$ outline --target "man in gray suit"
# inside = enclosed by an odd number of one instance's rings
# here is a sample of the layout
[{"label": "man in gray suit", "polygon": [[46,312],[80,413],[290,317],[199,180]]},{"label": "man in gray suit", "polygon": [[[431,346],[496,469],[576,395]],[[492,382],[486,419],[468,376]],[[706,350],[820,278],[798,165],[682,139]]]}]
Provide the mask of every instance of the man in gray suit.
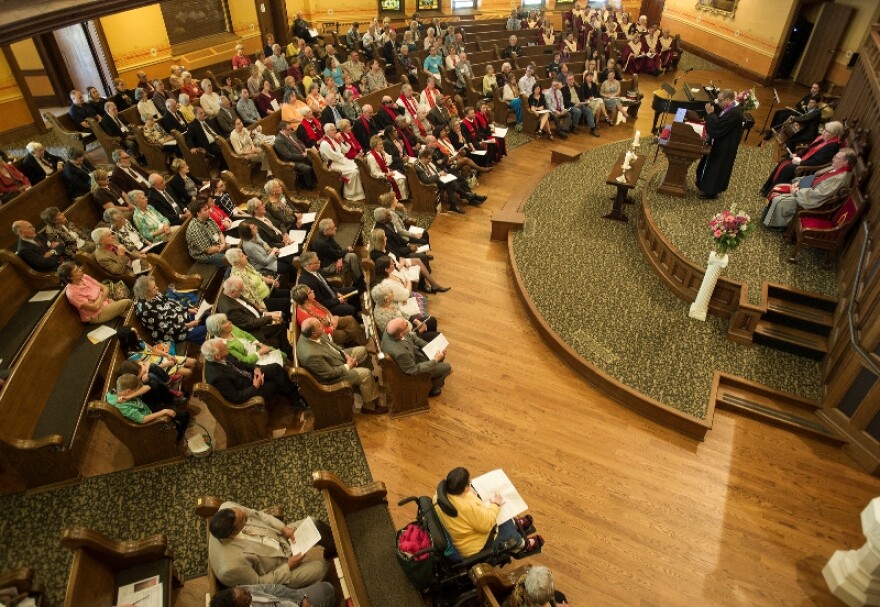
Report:
[{"label": "man in gray suit", "polygon": [[316,183],[316,177],[311,162],[307,154],[307,148],[297,137],[289,122],[281,121],[279,125],[279,131],[274,142],[274,148],[276,153],[281,160],[294,163],[298,179],[305,189],[313,189]]},{"label": "man in gray suit", "polygon": [[232,106],[229,98],[225,96],[220,96],[220,104],[221,108],[216,117],[217,124],[223,136],[228,137],[235,127],[235,122],[238,117],[236,110]]},{"label": "man in gray suit", "polygon": [[368,353],[365,347],[360,346],[348,349],[344,349],[333,343],[331,337],[325,333],[322,323],[316,318],[309,318],[303,322],[300,336],[296,345],[298,363],[315,376],[321,383],[329,384],[343,380],[347,381],[359,389],[363,402],[362,412],[368,414],[381,414],[389,412],[387,408],[378,404],[378,387],[370,369],[357,366],[368,358]]},{"label": "man in gray suit", "polygon": [[[316,548],[305,554],[293,554],[288,540],[294,538],[295,531],[305,520],[296,521],[289,526],[271,515],[242,506],[234,502],[229,501],[222,504],[209,523],[209,560],[215,575],[225,586],[265,584],[281,584],[298,590],[317,583],[326,578],[329,568],[328,562],[319,556]],[[332,543],[332,535],[325,537],[327,530],[322,532],[321,545],[332,553],[324,556],[334,556],[335,547]]]},{"label": "man in gray suit", "polygon": [[409,330],[408,322],[402,318],[395,318],[388,323],[381,344],[383,352],[390,354],[403,372],[412,375],[429,371],[432,382],[432,388],[428,395],[433,396],[439,395],[447,377],[452,371],[451,366],[444,361],[445,351],[437,353],[433,359],[429,359],[422,349],[428,343]]}]

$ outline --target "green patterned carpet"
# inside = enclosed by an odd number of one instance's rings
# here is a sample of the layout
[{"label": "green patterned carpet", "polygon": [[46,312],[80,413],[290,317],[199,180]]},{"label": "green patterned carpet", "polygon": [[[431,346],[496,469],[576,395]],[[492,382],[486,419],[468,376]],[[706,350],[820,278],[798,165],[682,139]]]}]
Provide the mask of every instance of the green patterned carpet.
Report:
[{"label": "green patterned carpet", "polygon": [[207,549],[202,521],[193,513],[197,497],[207,495],[228,498],[256,508],[281,505],[291,520],[310,514],[326,519],[326,512],[320,494],[311,487],[311,471],[325,469],[334,472],[349,484],[358,485],[372,481],[368,466],[356,429],[304,434],[273,441],[269,444],[253,448],[218,452],[205,459],[189,458],[179,463],[140,471],[129,470],[87,479],[77,484],[53,490],[0,497],[0,509],[3,513],[0,529],[0,571],[26,565],[35,567],[37,578],[45,583],[50,605],[62,605],[73,554],[58,545],[63,527],[77,525],[89,527],[118,540],[137,539],[160,533],[166,534],[174,552],[177,569],[186,578],[203,575],[207,567]]},{"label": "green patterned carpet", "polygon": [[[525,204],[525,228],[514,236],[514,255],[528,293],[547,322],[560,337],[600,369],[638,391],[695,417],[705,418],[713,371],[720,370],[809,398],[821,397],[821,363],[760,346],[743,347],[726,340],[727,320],[711,317],[704,323],[688,318],[688,304],[679,300],[664,287],[645,262],[636,242],[635,225],[636,209],[629,205],[625,210],[631,221],[625,224],[600,218],[611,208],[611,187],[604,185],[608,169],[628,143],[615,143],[583,154],[578,162],[561,165],[541,181]],[[757,222],[758,188],[771,166],[756,170],[761,161],[750,158],[767,152],[741,147],[735,175],[741,186],[714,202],[671,199],[666,205],[658,199],[664,226],[673,226],[674,242],[702,264],[710,249],[707,228],[701,227],[735,195],[752,191],[751,198],[742,197]],[[791,269],[779,256],[778,233],[764,233],[758,226],[749,241],[733,254],[726,275],[757,282],[752,288],[757,290],[763,277],[782,282]],[[818,273],[804,257],[799,273],[805,276]],[[763,259],[767,262],[751,272],[752,259]],[[632,193],[640,201],[643,184]],[[828,272],[828,285],[833,285],[833,273]],[[777,266],[778,277],[768,272]]]}]

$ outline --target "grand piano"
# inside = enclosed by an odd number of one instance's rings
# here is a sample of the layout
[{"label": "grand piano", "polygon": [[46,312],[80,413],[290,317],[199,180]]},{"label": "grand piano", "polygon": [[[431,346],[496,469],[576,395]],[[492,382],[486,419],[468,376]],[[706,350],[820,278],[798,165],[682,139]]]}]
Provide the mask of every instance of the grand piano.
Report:
[{"label": "grand piano", "polygon": [[654,91],[652,105],[654,112],[654,118],[652,128],[652,133],[656,133],[659,118],[663,112],[667,110],[667,102],[669,115],[673,117],[680,108],[698,113],[701,119],[705,119],[705,103],[714,102],[718,91],[713,87],[706,87],[702,85],[689,83],[685,81],[680,89],[675,89],[671,85],[664,83],[663,87]]}]

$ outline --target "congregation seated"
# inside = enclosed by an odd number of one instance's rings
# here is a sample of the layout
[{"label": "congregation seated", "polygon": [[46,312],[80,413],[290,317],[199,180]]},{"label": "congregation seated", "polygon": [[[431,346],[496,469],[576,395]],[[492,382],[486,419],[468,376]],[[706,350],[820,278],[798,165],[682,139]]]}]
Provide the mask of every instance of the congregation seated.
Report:
[{"label": "congregation seated", "polygon": [[[405,200],[409,198],[409,192],[405,175],[392,168],[392,157],[386,152],[383,139],[379,135],[375,135],[371,138],[369,151],[365,155],[365,159],[371,176],[380,179],[387,180],[392,189],[395,196],[401,200]],[[389,127],[395,134],[393,127]]]},{"label": "congregation seated", "polygon": [[95,245],[87,234],[81,230],[71,221],[67,219],[65,215],[58,207],[49,206],[39,214],[45,225],[45,237],[49,242],[62,242],[64,249],[64,256],[71,259],[79,252],[92,253],[95,249]]},{"label": "congregation seated", "polygon": [[530,88],[531,92],[527,98],[528,110],[537,120],[537,126],[535,136],[539,138],[546,134],[547,138],[552,141],[554,137],[550,127],[550,114],[545,95],[543,93],[540,84],[535,83]]},{"label": "congregation seated", "polygon": [[808,175],[795,180],[789,185],[777,185],[770,191],[769,202],[764,212],[763,222],[768,228],[782,229],[786,228],[798,209],[816,209],[840,197],[842,192],[849,189],[853,182],[853,168],[857,160],[857,155],[852,149],[843,148],[833,156],[830,166],[812,175]]},{"label": "congregation seated", "polygon": [[320,321],[325,331],[335,343],[344,346],[365,346],[369,349],[368,341],[362,325],[352,316],[338,316],[333,314],[316,300],[314,290],[303,284],[295,286],[291,292],[291,299],[295,306],[295,320],[300,327],[308,318],[315,318]]},{"label": "congregation seated", "polygon": [[267,172],[271,177],[271,171],[263,149],[259,146],[266,142],[270,146],[274,144],[275,136],[264,136],[259,127],[250,132],[240,118],[235,120],[234,129],[229,136],[229,142],[235,153],[247,159],[250,163],[255,164],[259,163],[262,171]]},{"label": "congregation seated", "polygon": [[335,591],[329,582],[319,582],[303,588],[295,590],[279,584],[262,584],[242,586],[237,586],[221,590],[212,597],[208,607],[247,607],[268,604],[278,607],[335,607]]},{"label": "congregation seated", "polygon": [[203,93],[199,99],[199,104],[205,111],[208,118],[215,118],[219,114],[221,99],[219,94],[213,90],[213,84],[211,80],[205,77],[201,82]]},{"label": "congregation seated", "polygon": [[198,361],[194,358],[176,354],[176,345],[172,342],[157,342],[152,345],[141,339],[131,327],[123,326],[116,331],[120,346],[128,361],[146,367],[151,377],[156,376],[161,383],[165,385],[164,390],[150,378],[144,381],[154,388],[154,392],[163,397],[172,397],[181,398],[184,393],[170,388],[170,384],[174,384],[192,375],[193,369]]},{"label": "congregation seated", "polygon": [[108,136],[119,138],[121,145],[131,154],[135,156],[139,156],[138,146],[132,131],[132,127],[124,117],[119,115],[119,110],[114,102],[109,101],[104,104],[104,109],[105,113],[100,121],[100,127]]},{"label": "congregation seated", "polygon": [[173,135],[169,134],[163,127],[161,123],[153,116],[148,116],[144,121],[142,132],[147,141],[155,145],[161,145],[163,153],[167,156],[181,157],[182,153]]},{"label": "congregation seated", "polygon": [[279,223],[273,216],[268,213],[268,208],[266,202],[259,198],[251,198],[247,204],[247,211],[250,216],[245,222],[257,226],[261,238],[272,247],[280,247],[292,244],[288,231],[283,224]]},{"label": "congregation seated", "polygon": [[[201,347],[201,352],[205,359],[204,373],[206,381],[219,392],[224,399],[235,404],[241,404],[254,397],[270,398],[276,396],[281,398],[296,408],[301,409],[307,408],[301,400],[296,384],[292,382],[287,372],[281,364],[273,362],[266,364],[249,364],[229,355],[229,349],[225,340],[217,338],[205,340]],[[243,580],[232,580],[228,582],[223,581],[228,584],[247,583]],[[223,576],[218,574],[222,581]]]},{"label": "congregation seated", "polygon": [[387,286],[378,283],[370,292],[374,303],[373,318],[380,335],[384,333],[389,322],[397,317],[407,322],[411,330],[428,343],[438,335],[436,318],[432,316],[425,316],[420,313],[408,314],[399,307],[394,299],[394,292]]},{"label": "congregation seated", "polygon": [[199,198],[199,194],[204,183],[202,180],[191,175],[190,168],[187,162],[182,158],[176,158],[171,164],[171,176],[167,181],[167,191],[176,202],[185,207]]},{"label": "congregation seated", "polygon": [[[118,186],[111,181],[110,175],[106,169],[99,168],[91,173],[90,178],[92,199],[95,204],[99,208],[101,213],[109,209],[116,209],[131,216],[133,212],[133,208],[124,191]],[[132,190],[137,189],[138,185],[129,189]],[[126,152],[126,158],[132,158]]]},{"label": "congregation seated", "polygon": [[85,152],[81,149],[72,149],[68,151],[68,160],[64,165],[62,169],[62,177],[69,196],[70,200],[73,201],[91,191],[91,174],[95,169],[91,162],[85,157]]},{"label": "congregation seated", "polygon": [[29,221],[19,220],[12,223],[12,231],[18,238],[16,253],[29,267],[38,272],[54,272],[66,258],[64,242],[56,240],[48,240],[45,234],[37,234],[36,229]]},{"label": "congregation seated", "polygon": [[62,283],[65,287],[65,294],[68,300],[78,311],[81,321],[92,324],[101,324],[108,321],[126,314],[133,303],[128,294],[128,290],[120,283],[115,283],[111,287],[101,283],[83,272],[80,266],[73,262],[64,262],[58,268],[57,273]]},{"label": "congregation seated", "polygon": [[455,515],[448,513],[448,509],[439,504],[435,509],[453,546],[460,556],[465,559],[493,547],[504,549],[511,549],[521,557],[540,551],[544,541],[540,535],[527,535],[533,530],[532,517],[528,515],[518,518],[512,518],[496,526],[496,520],[504,501],[501,495],[485,496],[490,505],[486,505],[470,484],[470,472],[461,466],[450,471],[438,489],[438,494],[434,496],[434,503],[438,503],[440,489],[445,490],[445,499],[453,508]]},{"label": "congregation seated", "polygon": [[[318,545],[306,554],[291,554],[290,540],[294,538],[296,530],[306,519],[287,524],[268,514],[228,501],[222,504],[209,522],[208,557],[212,570],[221,583],[227,586],[262,584],[278,584],[294,589],[304,589],[325,580],[330,570],[330,566],[326,559],[337,555],[332,533],[327,524],[312,517],[322,536]],[[323,584],[319,586],[332,600],[334,591]],[[236,368],[243,364],[236,361]]]},{"label": "congregation seated", "polygon": [[810,143],[805,150],[796,155],[792,154],[790,158],[784,159],[777,164],[770,174],[762,187],[762,195],[767,196],[773,186],[782,183],[791,183],[799,167],[818,167],[829,163],[840,148],[840,142],[844,128],[842,123],[838,121],[831,121],[826,124],[823,132]]},{"label": "congregation seated", "polygon": [[62,170],[64,166],[63,159],[48,152],[44,146],[38,142],[30,142],[25,146],[28,152],[22,160],[22,172],[28,179],[32,185],[36,185],[42,181],[48,176]]},{"label": "congregation seated", "polygon": [[167,187],[167,183],[163,176],[157,173],[151,173],[149,177],[150,188],[148,197],[149,205],[165,217],[169,224],[173,226],[178,226],[191,217],[191,213],[186,206],[187,202],[183,200],[178,200],[172,191]]},{"label": "congregation seated", "polygon": [[194,317],[198,309],[187,306],[164,293],[160,293],[155,280],[152,276],[141,276],[136,281],[132,290],[136,300],[135,314],[143,327],[148,331],[153,342],[181,342],[186,341],[196,344],[204,343],[206,328]]},{"label": "congregation seated", "polygon": [[[144,88],[139,87],[135,89],[134,96],[139,115],[142,121],[146,123],[147,119],[150,118],[157,119],[164,116],[164,111],[160,112],[152,100],[152,98],[146,93]],[[167,106],[162,110],[167,110]]]},{"label": "congregation seated", "polygon": [[230,245],[226,242],[225,237],[211,215],[211,209],[208,200],[201,199],[190,203],[188,208],[193,217],[188,223],[185,235],[189,255],[196,261],[220,267],[226,267],[226,258],[224,254],[228,249]]},{"label": "congregation seated", "polygon": [[290,302],[290,290],[280,288],[280,279],[272,275],[262,274],[251,265],[245,253],[240,248],[231,248],[225,252],[225,257],[231,266],[230,277],[240,279],[243,284],[243,297],[257,307],[259,312],[280,312],[285,320],[289,318]]},{"label": "congregation seated", "polygon": [[30,179],[15,166],[4,151],[0,150],[0,205],[10,201],[20,194],[26,191],[32,187]]},{"label": "congregation seated", "polygon": [[321,262],[317,254],[313,251],[306,251],[301,255],[300,260],[302,270],[298,279],[299,283],[309,286],[315,293],[317,301],[332,313],[338,316],[353,316],[358,317],[361,309],[360,299],[357,295],[358,291],[357,287],[336,287],[329,284],[320,271]]},{"label": "congregation seated", "polygon": [[295,211],[290,201],[286,198],[282,181],[277,178],[272,178],[267,180],[264,186],[264,200],[267,214],[284,230],[299,229],[303,227],[302,212]]},{"label": "congregation seated", "polygon": [[596,81],[596,70],[588,68],[582,75],[582,84],[578,95],[580,100],[586,102],[586,106],[592,112],[596,126],[598,132],[598,123],[603,120],[608,121],[609,119],[605,105],[604,100],[601,96],[599,87]]},{"label": "congregation seated", "polygon": [[102,217],[103,221],[107,224],[119,243],[131,254],[140,252],[145,248],[150,245],[149,241],[142,237],[135,226],[128,220],[123,212],[115,208],[105,209]]},{"label": "congregation seated", "polygon": [[190,414],[185,407],[176,405],[172,402],[160,402],[155,405],[150,405],[141,397],[152,390],[151,386],[145,383],[138,375],[131,373],[122,373],[116,381],[116,389],[106,393],[105,399],[108,403],[117,408],[124,417],[137,424],[145,424],[165,416],[170,417],[176,429],[178,442],[182,439],[190,421]]},{"label": "congregation seated", "polygon": [[287,276],[291,282],[295,282],[296,276],[296,267],[290,262],[289,257],[279,258],[279,248],[271,246],[261,238],[257,225],[250,223],[243,223],[239,226],[238,233],[240,240],[240,247],[246,255],[249,262],[258,272]]},{"label": "congregation seated", "polygon": [[[130,250],[120,242],[111,228],[99,227],[92,231],[91,237],[96,247],[94,254],[95,260],[104,271],[113,276],[131,275],[134,270],[133,263],[138,259],[140,271],[146,271],[150,267],[145,259],[146,255],[138,250]],[[124,221],[124,216],[119,215]]]},{"label": "congregation seated", "polygon": [[289,353],[291,347],[287,338],[287,332],[282,311],[267,310],[265,303],[249,299],[244,294],[245,285],[243,280],[236,276],[231,276],[223,282],[223,289],[218,299],[216,308],[217,312],[225,314],[234,325],[254,335],[260,342]]},{"label": "congregation seated", "polygon": [[803,114],[791,117],[790,121],[799,126],[799,130],[788,138],[785,142],[786,147],[790,153],[794,153],[799,145],[811,142],[818,134],[818,129],[821,118],[821,110],[817,98],[811,98],[807,104],[806,110]]},{"label": "congregation seated", "polygon": [[425,314],[426,300],[425,295],[417,294],[412,287],[412,283],[402,269],[398,269],[397,264],[389,255],[381,255],[375,258],[375,273],[373,277],[373,284],[380,284],[387,287],[392,291],[395,302],[400,306],[404,306],[411,297],[415,297],[420,308]]},{"label": "congregation seated", "polygon": [[227,138],[234,129],[235,122],[239,117],[237,112],[233,105],[233,101],[224,94],[219,97],[219,108],[215,118],[221,134]]},{"label": "congregation seated", "polygon": [[134,209],[132,216],[132,223],[137,229],[142,239],[149,243],[167,242],[176,231],[180,229],[180,225],[171,225],[170,221],[150,204],[144,191],[138,189],[128,192],[128,198]]},{"label": "congregation seated", "polygon": [[622,102],[620,98],[621,94],[621,87],[614,70],[608,72],[600,87],[600,95],[604,101],[608,124],[614,126],[619,120],[619,116],[622,116],[625,122],[625,116],[622,112],[623,108]]},{"label": "congregation seated", "polygon": [[[340,171],[343,179],[343,194],[346,199],[354,201],[364,200],[365,194],[357,165],[354,161],[346,156],[351,147],[343,138],[333,123],[327,123],[323,128],[323,135],[316,144],[321,157],[330,169]],[[305,120],[300,128],[306,124]]]},{"label": "congregation seated", "polygon": [[263,344],[255,337],[249,333],[237,327],[229,320],[225,314],[219,313],[207,317],[205,324],[209,338],[223,340],[226,344],[229,354],[241,362],[262,367],[267,364],[278,364],[283,366],[287,360],[287,354],[267,344]]},{"label": "congregation seated", "polygon": [[370,257],[374,263],[382,256],[387,256],[391,259],[401,276],[409,268],[418,268],[418,277],[416,281],[427,293],[446,293],[451,288],[442,286],[431,273],[430,260],[427,254],[417,252],[418,245],[404,240],[396,231],[391,219],[394,214],[389,208],[379,207],[374,210],[375,227],[370,236]]},{"label": "congregation seated", "polygon": [[423,373],[429,373],[431,380],[431,388],[427,395],[432,397],[440,395],[446,379],[452,372],[451,366],[445,361],[446,351],[438,352],[433,358],[429,359],[422,349],[429,343],[411,329],[411,323],[403,318],[393,318],[387,323],[381,342],[382,351],[392,356],[401,370],[408,375],[415,375]]},{"label": "congregation seated", "polygon": [[300,335],[296,344],[296,349],[298,364],[310,372],[321,384],[331,384],[341,381],[347,381],[358,390],[363,402],[361,412],[368,414],[383,414],[388,412],[387,408],[379,404],[379,390],[371,369],[372,363],[367,348],[360,346],[345,349],[337,344],[326,333],[322,322],[316,318],[308,318],[303,321]]},{"label": "congregation seated", "polygon": [[283,120],[279,123],[279,132],[274,141],[274,150],[281,160],[294,163],[298,183],[305,189],[313,189],[316,183],[315,173],[307,154],[307,147],[297,137],[292,124]]},{"label": "congregation seated", "polygon": [[247,87],[243,87],[240,91],[240,96],[236,104],[236,111],[239,116],[245,125],[249,126],[259,121],[261,117],[257,108],[254,102],[251,98],[251,93]]},{"label": "congregation seated", "polygon": [[68,110],[68,114],[72,121],[83,132],[90,132],[92,127],[90,120],[100,121],[100,116],[95,107],[86,102],[84,95],[78,90],[72,90],[70,93],[71,104]]},{"label": "congregation seated", "polygon": [[360,258],[351,246],[344,248],[336,241],[335,236],[337,227],[333,219],[325,217],[318,222],[317,230],[311,242],[310,249],[316,253],[320,261],[320,272],[325,276],[333,276],[341,274],[349,275],[358,291],[362,292],[366,290],[363,271],[361,265]]},{"label": "congregation seated", "polygon": [[178,112],[183,116],[187,123],[192,123],[195,119],[196,115],[195,113],[196,105],[195,107],[190,97],[186,92],[181,92],[178,97]]},{"label": "congregation seated", "polygon": [[568,607],[567,598],[560,592],[556,590],[552,572],[546,566],[534,565],[517,579],[509,596],[504,601],[501,607]]}]

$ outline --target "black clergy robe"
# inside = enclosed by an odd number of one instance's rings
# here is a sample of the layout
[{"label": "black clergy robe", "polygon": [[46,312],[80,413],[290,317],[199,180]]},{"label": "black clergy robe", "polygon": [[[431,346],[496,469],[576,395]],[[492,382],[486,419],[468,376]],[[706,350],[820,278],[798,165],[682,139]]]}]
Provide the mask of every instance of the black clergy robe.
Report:
[{"label": "black clergy robe", "polygon": [[721,113],[716,105],[716,112],[707,114],[705,127],[708,136],[712,141],[712,148],[710,154],[702,158],[697,168],[697,185],[702,192],[707,195],[715,195],[727,189],[735,161],[743,129],[743,111],[738,107],[729,107],[726,112]]}]

